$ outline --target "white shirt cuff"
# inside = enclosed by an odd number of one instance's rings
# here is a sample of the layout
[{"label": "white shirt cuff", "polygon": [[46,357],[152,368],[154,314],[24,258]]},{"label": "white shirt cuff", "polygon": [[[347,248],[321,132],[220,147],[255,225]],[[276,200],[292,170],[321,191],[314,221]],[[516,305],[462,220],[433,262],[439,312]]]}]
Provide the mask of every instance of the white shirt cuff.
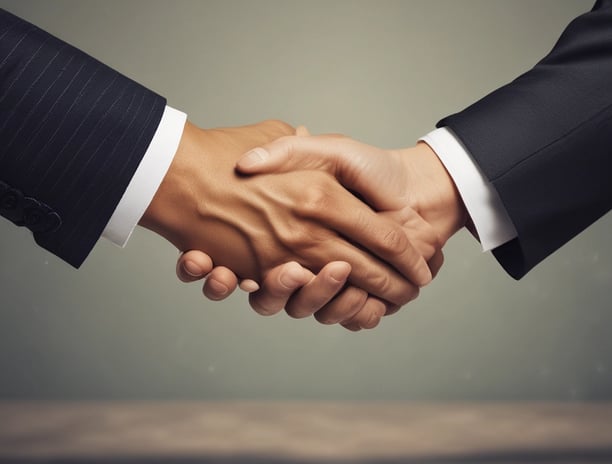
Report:
[{"label": "white shirt cuff", "polygon": [[168,170],[176,152],[183,132],[187,116],[183,113],[170,107],[166,106],[159,125],[143,158],[102,234],[103,237],[121,247],[125,246],[136,226],[146,211]]},{"label": "white shirt cuff", "polygon": [[493,186],[482,172],[460,140],[449,128],[444,127],[435,130],[420,139],[429,145],[437,155],[454,181],[473,223],[479,238],[483,251],[488,251],[501,245],[517,237],[517,232],[497,192]]}]

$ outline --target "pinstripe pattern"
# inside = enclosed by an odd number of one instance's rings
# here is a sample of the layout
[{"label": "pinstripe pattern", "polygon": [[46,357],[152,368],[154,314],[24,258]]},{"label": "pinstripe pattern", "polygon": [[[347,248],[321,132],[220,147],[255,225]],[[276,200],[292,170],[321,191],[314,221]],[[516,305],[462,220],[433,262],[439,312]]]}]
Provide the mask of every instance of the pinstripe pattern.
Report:
[{"label": "pinstripe pattern", "polygon": [[81,264],[98,239],[127,186],[148,146],[160,121],[165,105],[164,99],[75,48],[5,11],[0,9],[0,180],[22,193],[47,205],[61,217],[62,226],[53,233],[35,233],[36,242],[76,267]]}]

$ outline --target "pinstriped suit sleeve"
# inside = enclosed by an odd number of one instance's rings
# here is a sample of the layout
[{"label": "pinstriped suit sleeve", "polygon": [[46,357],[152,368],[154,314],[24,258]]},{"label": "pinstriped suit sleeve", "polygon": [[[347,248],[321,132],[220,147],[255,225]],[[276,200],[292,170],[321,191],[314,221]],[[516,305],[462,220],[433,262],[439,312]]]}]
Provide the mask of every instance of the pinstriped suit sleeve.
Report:
[{"label": "pinstriped suit sleeve", "polygon": [[517,231],[517,238],[495,249],[493,253],[509,274],[518,279],[544,259],[610,210],[612,203],[612,0],[599,0],[591,11],[575,19],[567,28],[549,55],[528,72],[459,113],[443,119],[437,126],[449,126],[459,138],[497,191]]},{"label": "pinstriped suit sleeve", "polygon": [[75,267],[80,266],[97,241],[137,168],[158,126],[165,107],[165,99],[59,39],[5,11],[0,11],[0,213],[16,224],[31,229],[36,242]]}]

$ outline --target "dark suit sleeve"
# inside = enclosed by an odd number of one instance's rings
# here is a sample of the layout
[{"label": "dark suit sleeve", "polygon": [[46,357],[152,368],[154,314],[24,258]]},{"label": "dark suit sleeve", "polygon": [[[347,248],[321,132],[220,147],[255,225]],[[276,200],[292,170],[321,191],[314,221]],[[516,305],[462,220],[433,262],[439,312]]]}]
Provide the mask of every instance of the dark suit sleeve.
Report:
[{"label": "dark suit sleeve", "polygon": [[80,266],[99,238],[140,162],[157,128],[165,107],[163,98],[59,39],[5,11],[0,11],[0,213],[15,224],[30,228],[37,243],[76,267]]},{"label": "dark suit sleeve", "polygon": [[612,205],[612,1],[598,1],[592,11],[577,18],[568,26],[550,54],[528,72],[459,113],[448,117],[438,123],[438,127],[447,126],[460,138],[499,194],[518,232],[518,238],[494,250],[494,254],[503,267],[515,278],[520,278],[541,261],[610,210]]}]

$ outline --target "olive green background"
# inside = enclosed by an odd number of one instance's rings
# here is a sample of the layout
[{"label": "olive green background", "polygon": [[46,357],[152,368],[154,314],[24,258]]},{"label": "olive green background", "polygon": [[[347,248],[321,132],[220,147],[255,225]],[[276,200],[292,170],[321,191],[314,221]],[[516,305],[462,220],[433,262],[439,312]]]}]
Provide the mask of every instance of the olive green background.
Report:
[{"label": "olive green background", "polygon": [[[612,307],[610,295],[612,280],[611,218],[609,214],[517,283],[506,275],[490,254],[481,253],[477,242],[467,233],[459,233],[446,247],[447,264],[435,282],[414,302],[370,332],[351,333],[337,326],[321,326],[313,320],[293,320],[283,313],[269,319],[249,310],[244,293],[218,304],[204,300],[198,284],[180,284],[173,273],[177,250],[150,232],[137,229],[125,250],[101,240],[79,272],[35,245],[29,232],[0,219],[0,398],[51,398],[354,399],[550,399],[571,400],[612,399]],[[550,50],[568,21],[591,8],[593,1],[548,0],[292,1],[51,1],[1,0],[0,5],[82,49],[168,98],[169,105],[187,112],[191,120],[204,127],[244,124],[272,117],[307,126],[314,132],[340,132],[386,148],[407,146],[432,129],[438,118],[459,110],[532,66]]]}]

